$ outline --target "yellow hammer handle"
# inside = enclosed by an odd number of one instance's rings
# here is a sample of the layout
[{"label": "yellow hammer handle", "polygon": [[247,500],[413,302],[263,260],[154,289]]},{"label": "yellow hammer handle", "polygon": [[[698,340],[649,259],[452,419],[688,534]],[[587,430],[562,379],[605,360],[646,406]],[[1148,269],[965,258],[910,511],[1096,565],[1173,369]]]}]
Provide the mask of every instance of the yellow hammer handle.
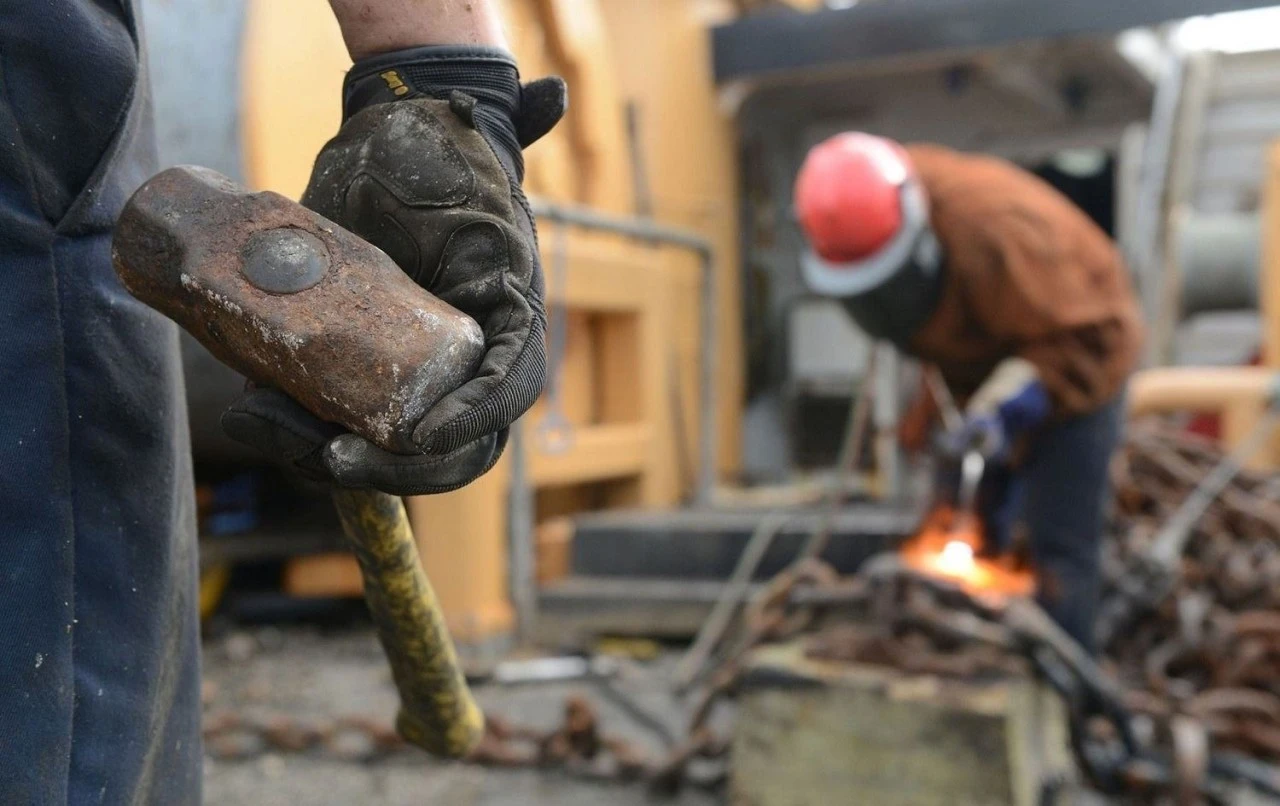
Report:
[{"label": "yellow hammer handle", "polygon": [[477,745],[484,730],[484,717],[470,693],[436,597],[424,572],[403,503],[399,498],[375,491],[335,489],[333,501],[362,572],[365,596],[402,702],[395,726],[405,739],[435,755],[447,758],[463,757]]}]

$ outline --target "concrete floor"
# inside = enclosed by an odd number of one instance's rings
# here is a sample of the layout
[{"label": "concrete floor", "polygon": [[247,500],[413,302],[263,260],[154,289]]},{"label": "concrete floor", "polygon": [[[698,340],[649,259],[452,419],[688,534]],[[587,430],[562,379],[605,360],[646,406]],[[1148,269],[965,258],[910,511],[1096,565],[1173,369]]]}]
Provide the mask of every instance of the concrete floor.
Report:
[{"label": "concrete floor", "polygon": [[[265,753],[242,761],[217,760],[206,753],[204,782],[206,806],[329,806],[622,806],[715,806],[725,799],[690,790],[674,798],[653,798],[641,784],[602,784],[576,779],[557,771],[510,770],[437,762],[412,748],[369,763],[308,754]],[[389,726],[398,703],[386,663],[370,627],[363,625],[338,629],[304,627],[236,629],[204,643],[205,714],[230,711],[247,716],[283,715],[308,720],[361,716]],[[551,684],[515,687],[483,686],[475,689],[483,709],[522,727],[549,729],[560,725],[565,696],[583,693],[597,708],[603,733],[628,739],[655,757],[660,756],[660,742],[587,684]],[[670,653],[649,664],[628,664],[615,686],[679,736],[685,715],[666,688],[676,656]],[[1108,806],[1104,799],[1076,792],[1059,799],[1057,806]],[[733,714],[719,713],[714,728],[725,731]]]},{"label": "concrete floor", "polygon": [[[553,772],[486,769],[469,765],[436,763],[413,750],[374,763],[360,763],[313,756],[270,753],[242,761],[205,760],[205,802],[210,806],[322,804],[485,806],[596,806],[636,806],[655,803],[642,786],[594,784]],[[396,697],[384,659],[371,631],[362,628],[322,633],[312,628],[262,629],[233,632],[205,644],[205,711],[230,710],[245,714],[281,714],[316,719],[360,715],[390,724],[396,709]],[[482,687],[477,693],[483,707],[516,723],[542,729],[558,725],[565,695],[577,692],[591,696],[591,686],[557,684],[514,688]],[[617,685],[678,732],[680,712],[661,686],[661,668],[623,676]],[[657,743],[624,714],[596,695],[603,731],[624,736],[657,752]],[[658,801],[671,806],[709,806],[720,801],[703,793],[688,792],[675,799]]]}]

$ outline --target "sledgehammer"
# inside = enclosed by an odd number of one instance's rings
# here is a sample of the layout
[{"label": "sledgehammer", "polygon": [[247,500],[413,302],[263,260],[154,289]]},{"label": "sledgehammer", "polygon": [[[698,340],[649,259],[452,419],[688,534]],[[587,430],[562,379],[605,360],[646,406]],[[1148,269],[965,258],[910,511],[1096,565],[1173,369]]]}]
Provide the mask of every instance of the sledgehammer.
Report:
[{"label": "sledgehammer", "polygon": [[[324,218],[273,192],[251,193],[211,170],[181,166],[162,172],[142,186],[124,207],[112,242],[115,271],[131,294],[182,325],[218,358],[257,383],[281,389],[321,419],[338,424],[390,451],[411,451],[413,427],[435,401],[473,376],[485,348],[478,324],[419,287],[383,252]],[[435,596],[422,568],[402,501],[373,491],[335,490],[332,497],[362,572],[365,596],[402,701],[396,727],[406,739],[436,755],[455,758],[467,754],[481,738],[484,720],[467,687]]]}]

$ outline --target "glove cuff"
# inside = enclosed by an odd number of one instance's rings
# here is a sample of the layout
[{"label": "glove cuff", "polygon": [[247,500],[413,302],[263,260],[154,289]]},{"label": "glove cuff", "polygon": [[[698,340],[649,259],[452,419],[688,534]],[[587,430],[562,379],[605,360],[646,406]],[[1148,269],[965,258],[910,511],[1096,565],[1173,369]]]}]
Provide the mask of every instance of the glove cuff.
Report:
[{"label": "glove cuff", "polygon": [[970,416],[995,415],[1003,403],[1016,396],[1031,383],[1039,381],[1039,372],[1032,363],[1022,358],[1012,357],[1001,361],[986,380],[966,403],[966,414]]},{"label": "glove cuff", "polygon": [[344,82],[343,103],[344,121],[368,106],[400,100],[424,97],[453,101],[470,114],[475,127],[486,139],[516,183],[523,179],[523,161],[516,123],[520,108],[521,88],[517,66],[511,54],[497,48],[457,46],[427,46],[384,53],[357,62],[348,73]]}]

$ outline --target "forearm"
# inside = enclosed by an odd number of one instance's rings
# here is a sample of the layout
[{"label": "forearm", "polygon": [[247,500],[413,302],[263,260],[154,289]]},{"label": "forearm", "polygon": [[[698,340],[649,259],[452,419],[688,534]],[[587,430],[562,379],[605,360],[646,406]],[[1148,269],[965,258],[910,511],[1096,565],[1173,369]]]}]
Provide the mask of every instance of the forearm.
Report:
[{"label": "forearm", "polygon": [[342,31],[345,43],[353,60],[359,60],[376,54],[425,45],[478,45],[507,48],[496,0],[329,0]]}]

